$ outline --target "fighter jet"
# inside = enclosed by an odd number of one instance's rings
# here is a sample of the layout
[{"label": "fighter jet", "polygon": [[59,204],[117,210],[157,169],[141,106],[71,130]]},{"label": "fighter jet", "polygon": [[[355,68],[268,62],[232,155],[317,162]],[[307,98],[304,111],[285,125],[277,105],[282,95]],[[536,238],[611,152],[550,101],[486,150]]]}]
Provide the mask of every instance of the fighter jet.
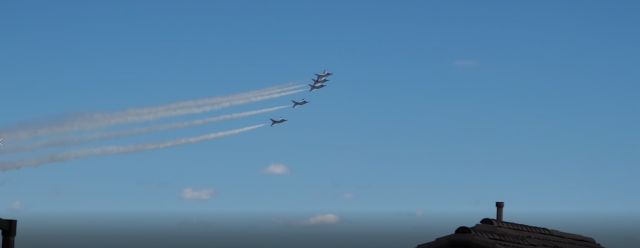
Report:
[{"label": "fighter jet", "polygon": [[312,79],[314,85],[324,84],[325,83],[329,81],[330,80],[325,78],[322,78],[318,79]]},{"label": "fighter jet", "polygon": [[315,85],[313,84],[309,84],[310,88],[309,92],[310,91],[311,93],[311,91],[320,89],[326,86],[325,84],[319,84]]},{"label": "fighter jet", "polygon": [[300,106],[304,105],[308,103],[308,101],[304,99],[302,99],[302,100],[298,102],[299,101],[292,100],[293,104],[293,108],[297,107],[295,106]]},{"label": "fighter jet", "polygon": [[326,78],[327,77],[333,75],[333,73],[329,72],[326,70],[323,71],[323,72],[319,74],[315,74],[318,79]]},{"label": "fighter jet", "polygon": [[278,120],[270,119],[272,123],[271,122],[271,126],[275,126],[274,125],[283,123],[287,121],[286,119],[282,119],[282,118]]}]

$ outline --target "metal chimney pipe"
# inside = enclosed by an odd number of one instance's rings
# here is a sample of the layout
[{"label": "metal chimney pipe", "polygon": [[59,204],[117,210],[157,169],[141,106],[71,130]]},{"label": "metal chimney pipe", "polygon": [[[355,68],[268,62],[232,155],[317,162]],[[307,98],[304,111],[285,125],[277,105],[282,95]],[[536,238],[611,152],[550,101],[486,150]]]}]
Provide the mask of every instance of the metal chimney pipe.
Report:
[{"label": "metal chimney pipe", "polygon": [[498,222],[502,222],[503,220],[503,214],[504,202],[496,202],[497,213],[496,214],[496,219]]}]

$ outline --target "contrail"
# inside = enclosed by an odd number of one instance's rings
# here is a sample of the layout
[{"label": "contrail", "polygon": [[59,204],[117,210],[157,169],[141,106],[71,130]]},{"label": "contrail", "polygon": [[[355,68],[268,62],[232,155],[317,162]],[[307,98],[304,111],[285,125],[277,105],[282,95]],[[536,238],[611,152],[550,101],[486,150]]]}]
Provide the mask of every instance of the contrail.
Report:
[{"label": "contrail", "polygon": [[123,146],[108,146],[74,151],[54,154],[51,154],[37,159],[14,161],[0,162],[0,171],[4,171],[53,163],[67,161],[86,157],[112,155],[116,154],[131,153],[166,148],[188,144],[196,143],[235,135],[257,129],[265,126],[267,124],[256,124],[258,125],[249,126],[242,128],[219,132],[206,134],[198,136],[178,139],[166,142],[146,144],[142,144]]},{"label": "contrail", "polygon": [[247,117],[260,114],[272,112],[290,107],[288,105],[284,105],[273,107],[237,113],[228,114],[195,120],[176,123],[172,123],[132,129],[98,133],[86,136],[78,137],[69,137],[57,139],[41,141],[36,143],[25,145],[12,147],[10,146],[0,149],[0,153],[8,153],[27,152],[42,148],[79,144],[84,143],[102,140],[139,135],[147,133],[195,126],[204,125],[216,122],[230,120]]},{"label": "contrail", "polygon": [[61,124],[36,128],[19,129],[0,134],[0,137],[4,138],[8,141],[21,140],[31,138],[36,136],[75,130],[85,130],[115,125],[119,124],[149,121],[161,118],[172,117],[181,115],[202,113],[237,105],[276,98],[301,92],[304,85],[297,85],[293,86],[285,86],[275,87],[223,97],[217,97],[181,102],[155,107],[132,109],[110,114],[98,113],[70,120]]}]

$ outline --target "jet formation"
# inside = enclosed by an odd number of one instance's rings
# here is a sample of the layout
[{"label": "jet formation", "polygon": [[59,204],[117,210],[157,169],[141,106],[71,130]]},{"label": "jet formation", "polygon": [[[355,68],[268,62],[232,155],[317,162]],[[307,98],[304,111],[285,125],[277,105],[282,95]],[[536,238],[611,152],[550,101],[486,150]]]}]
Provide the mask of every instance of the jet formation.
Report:
[{"label": "jet formation", "polygon": [[[334,74],[326,70],[325,69],[322,73],[316,74],[315,73],[316,78],[312,78],[312,84],[308,84],[309,88],[310,86],[309,92],[316,90],[318,90],[325,87],[327,82],[329,81],[328,77]],[[304,99],[302,99],[298,101],[294,100],[290,100],[293,104],[292,108],[296,108],[298,106],[302,106],[310,102]],[[271,121],[271,126],[272,126],[283,123],[287,121],[286,119],[281,118],[279,119],[270,119]]]}]

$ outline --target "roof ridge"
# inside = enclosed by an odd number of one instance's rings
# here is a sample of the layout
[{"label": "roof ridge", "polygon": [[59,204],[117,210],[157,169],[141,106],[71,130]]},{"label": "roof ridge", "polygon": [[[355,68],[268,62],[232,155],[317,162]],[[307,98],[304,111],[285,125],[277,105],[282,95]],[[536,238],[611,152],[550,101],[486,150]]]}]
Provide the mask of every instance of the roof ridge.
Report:
[{"label": "roof ridge", "polygon": [[498,241],[533,246],[547,242],[566,244],[574,246],[583,247],[602,247],[597,243],[593,242],[588,242],[550,235],[539,235],[527,233],[519,231],[513,232],[501,232],[494,229],[494,230],[484,228],[480,230],[475,230],[471,228],[471,233],[486,238],[492,239]]},{"label": "roof ridge", "polygon": [[495,219],[485,218],[480,221],[480,224],[488,225],[522,232],[532,233],[550,236],[563,239],[567,239],[584,243],[588,243],[597,244],[593,238],[571,233],[568,233],[552,229],[511,222],[506,222],[504,221],[500,222]]}]

